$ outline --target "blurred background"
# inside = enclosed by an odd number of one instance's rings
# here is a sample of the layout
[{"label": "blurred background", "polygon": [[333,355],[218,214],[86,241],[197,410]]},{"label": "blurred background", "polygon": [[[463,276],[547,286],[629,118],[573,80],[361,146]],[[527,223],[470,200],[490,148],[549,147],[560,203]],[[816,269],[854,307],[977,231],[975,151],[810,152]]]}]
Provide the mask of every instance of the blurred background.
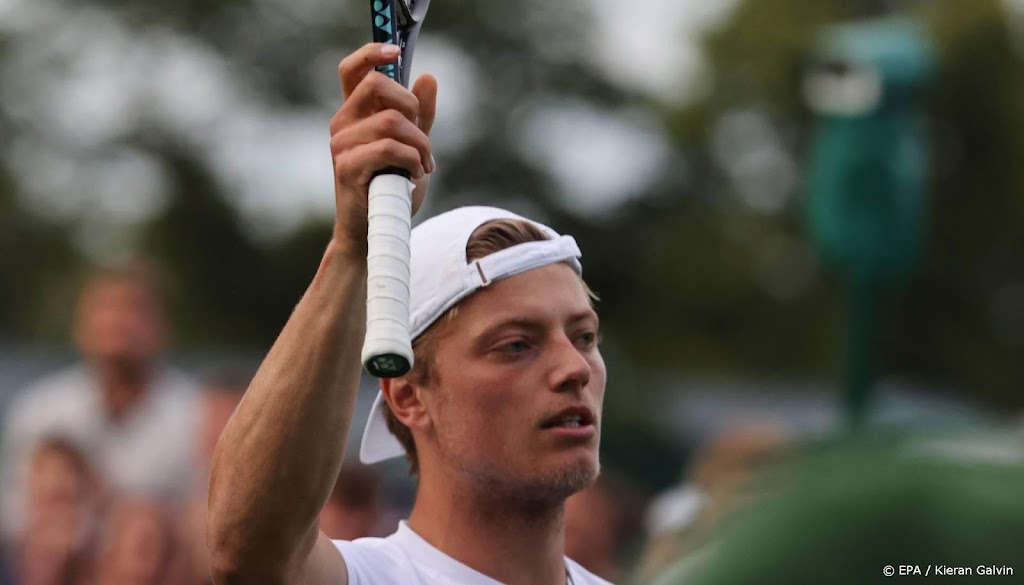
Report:
[{"label": "blurred background", "polygon": [[[733,478],[730,469],[858,427],[931,433],[1017,427],[1024,396],[1024,46],[1024,3],[1019,0],[654,0],[640,4],[620,0],[447,3],[435,0],[413,62],[414,73],[431,72],[440,80],[439,110],[431,140],[439,167],[420,219],[462,204],[495,204],[530,215],[576,237],[585,253],[586,280],[598,292],[609,380],[602,447],[613,500],[628,502],[611,543],[620,576],[637,563],[649,531],[679,529],[703,504],[693,477]],[[358,0],[125,0],[0,0],[0,406],[5,409],[30,385],[80,359],[71,329],[90,268],[144,257],[154,267],[169,326],[166,360],[205,387],[231,385],[207,373],[227,362],[252,373],[313,276],[330,233],[334,208],[327,123],[342,101],[335,68],[347,53],[369,40],[368,7]],[[875,28],[843,46],[833,25],[898,16],[912,24],[900,33],[921,42],[919,80],[902,87],[884,67],[868,75],[875,101],[852,112],[842,107],[857,90],[814,91],[814,76],[852,72],[833,52],[885,45]],[[888,230],[829,235],[828,217],[848,218],[838,200],[859,196],[835,190],[861,170],[830,172],[831,157],[860,152],[867,146],[890,168],[869,167],[864,189],[911,201]],[[384,518],[400,518],[414,488],[400,463],[376,470],[354,501],[380,497]],[[375,386],[365,379],[352,434],[358,438]],[[872,140],[856,138],[879,111],[890,125]],[[877,200],[856,208],[885,219],[896,213]],[[882,242],[881,252],[848,252],[859,243]],[[870,181],[887,172],[901,177],[881,186]]]}]

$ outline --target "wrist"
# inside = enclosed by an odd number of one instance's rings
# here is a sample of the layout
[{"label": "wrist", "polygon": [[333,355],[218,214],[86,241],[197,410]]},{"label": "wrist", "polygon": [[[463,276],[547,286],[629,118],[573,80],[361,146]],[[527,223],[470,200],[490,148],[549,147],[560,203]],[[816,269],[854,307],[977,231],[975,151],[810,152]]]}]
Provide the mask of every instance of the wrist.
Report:
[{"label": "wrist", "polygon": [[340,229],[335,225],[326,253],[331,256],[342,260],[346,263],[356,267],[361,267],[365,272],[367,257],[367,246],[366,233],[355,235],[348,230]]},{"label": "wrist", "polygon": [[[334,312],[351,303],[348,310],[341,310],[354,319],[353,324],[365,327],[365,316],[367,269],[365,253],[354,252],[346,240],[332,238],[328,245],[316,274],[305,296],[321,308],[317,309],[325,316],[342,317],[341,313]],[[339,299],[346,300],[340,306],[334,303]]]}]

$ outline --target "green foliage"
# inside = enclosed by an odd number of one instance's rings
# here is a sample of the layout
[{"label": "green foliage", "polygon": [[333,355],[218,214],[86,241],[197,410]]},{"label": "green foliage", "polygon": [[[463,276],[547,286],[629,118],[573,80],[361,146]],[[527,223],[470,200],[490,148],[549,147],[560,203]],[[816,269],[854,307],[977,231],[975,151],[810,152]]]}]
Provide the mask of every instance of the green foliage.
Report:
[{"label": "green foliage", "polygon": [[71,314],[70,302],[73,297],[72,289],[74,280],[71,271],[81,259],[71,245],[66,226],[39,217],[21,208],[15,198],[15,188],[11,176],[0,165],[0,276],[0,339],[13,334],[18,334],[29,340],[54,342],[67,337],[67,322]]},{"label": "green foliage", "polygon": [[933,90],[931,110],[935,126],[932,148],[933,153],[931,242],[925,270],[893,307],[889,360],[894,369],[950,383],[1004,404],[1020,405],[1019,389],[1024,380],[1024,366],[1019,359],[1024,313],[1004,298],[1024,280],[1024,231],[1024,171],[1018,161],[1024,154],[1024,114],[1018,105],[1024,100],[1024,72],[1019,55],[1012,44],[1002,2],[992,1],[961,3],[946,1],[930,9],[927,16],[941,49],[941,74]]},{"label": "green foliage", "polygon": [[[166,273],[177,344],[187,350],[268,348],[313,276],[330,234],[330,218],[309,219],[294,232],[271,240],[259,238],[233,204],[241,196],[221,180],[212,162],[194,148],[194,136],[145,111],[138,119],[128,119],[124,129],[93,149],[131,148],[153,157],[168,182],[167,201],[156,216],[137,227],[136,248],[121,250],[117,255],[143,254],[153,257]],[[481,99],[469,106],[473,138],[443,159],[444,176],[435,181],[431,204],[434,211],[467,202],[548,208],[556,192],[552,176],[517,147],[515,118],[508,115],[539,95],[615,105],[626,103],[625,94],[583,60],[588,11],[583,3],[518,3],[483,2],[470,11],[457,4],[439,3],[431,9],[428,35],[465,53],[482,75],[476,80]],[[326,110],[342,103],[333,65],[351,50],[370,40],[368,1],[352,0],[331,5],[235,0],[131,3],[118,0],[98,0],[75,7],[67,22],[91,22],[83,14],[104,14],[134,35],[185,38],[194,50],[222,59],[254,101],[284,114]],[[0,219],[14,226],[0,234],[5,246],[0,252],[0,264],[24,279],[4,279],[0,294],[5,303],[0,333],[25,339],[39,326],[32,317],[44,296],[25,294],[26,289],[50,288],[46,270],[66,271],[85,260],[71,256],[71,238],[42,220],[27,221],[19,208]],[[74,146],[61,145],[38,124],[11,128],[16,140],[28,135],[65,154],[75,155]],[[5,209],[19,207],[22,187],[13,179],[2,182]],[[45,32],[28,30],[11,40],[25,51]],[[73,295],[73,278],[67,277],[60,302],[67,304]],[[45,245],[69,255],[60,263],[44,254]],[[8,78],[2,83],[32,87],[33,78]],[[45,66],[66,69],[66,64],[54,59]],[[32,257],[15,252],[19,249],[39,250]],[[322,179],[329,193],[331,177],[328,172]],[[71,199],[92,193],[70,192]],[[192,99],[186,86],[181,99]],[[326,138],[329,114],[323,117]],[[323,157],[330,157],[325,139]]]},{"label": "green foliage", "polygon": [[[849,17],[883,12],[882,3],[835,0],[741,0],[728,20],[702,40],[708,75],[696,97],[659,96],[657,107],[634,89],[617,86],[589,57],[593,6],[583,1],[556,3],[485,0],[471,4],[435,2],[425,35],[465,55],[473,78],[473,99],[457,133],[467,137],[443,153],[427,214],[468,203],[501,205],[538,214],[577,238],[586,253],[587,279],[600,294],[604,334],[619,363],[612,382],[629,386],[630,396],[642,403],[657,381],[677,374],[839,378],[842,298],[806,241],[801,211],[803,165],[812,120],[799,91],[811,41],[821,25]],[[996,0],[903,3],[923,16],[940,49],[940,76],[930,95],[933,128],[930,239],[922,275],[892,304],[885,353],[887,373],[958,387],[1003,405],[1019,405],[1024,363],[1015,358],[1024,343],[1024,312],[1009,292],[1024,283],[1024,166],[1018,163],[1024,156],[1024,71],[1012,45],[1002,4]],[[316,269],[331,226],[314,222],[276,240],[257,239],[233,204],[241,195],[219,180],[213,166],[176,129],[143,114],[95,150],[129,145],[154,156],[169,184],[167,204],[140,231],[138,252],[150,253],[169,272],[178,345],[186,349],[267,348]],[[332,63],[369,39],[368,6],[361,0],[334,3],[235,0],[136,2],[98,0],[80,5],[113,15],[140,36],[177,34],[222,60],[253,101],[283,114],[325,112],[341,103]],[[607,217],[587,217],[568,210],[551,173],[521,146],[524,116],[533,108],[549,103],[578,104],[603,112],[626,106],[659,115],[674,150],[649,184],[638,184],[629,203]],[[0,171],[0,308],[0,334],[24,339],[64,330],[47,315],[66,314],[68,273],[83,261],[70,241],[74,228],[32,216],[20,207],[26,187]],[[11,113],[0,105],[5,154],[45,120],[10,122]],[[32,88],[36,69],[0,79],[0,88]],[[3,38],[0,61],[27,45],[24,35]],[[62,137],[40,132],[43,139],[61,143]]]},{"label": "green foliage", "polygon": [[[303,291],[300,284],[311,279],[330,232],[320,234],[320,242],[316,250],[300,243],[309,236],[301,232],[283,242],[278,249],[267,250],[257,245],[243,229],[236,211],[224,198],[216,182],[205,170],[200,162],[183,153],[170,150],[161,156],[174,170],[175,182],[169,205],[147,228],[143,249],[151,256],[160,260],[169,280],[171,306],[177,332],[189,346],[209,349],[239,347],[267,347],[274,339]],[[289,256],[286,265],[278,259],[283,252]]]}]

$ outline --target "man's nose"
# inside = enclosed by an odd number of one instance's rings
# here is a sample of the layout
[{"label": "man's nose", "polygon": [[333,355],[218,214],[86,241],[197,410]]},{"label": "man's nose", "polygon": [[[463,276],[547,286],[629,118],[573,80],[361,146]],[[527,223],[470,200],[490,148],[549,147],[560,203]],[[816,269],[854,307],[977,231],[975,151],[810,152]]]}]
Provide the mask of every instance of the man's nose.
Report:
[{"label": "man's nose", "polygon": [[552,352],[553,367],[551,373],[550,387],[557,391],[567,391],[581,389],[589,383],[592,371],[590,364],[583,353],[568,336],[559,335]]}]

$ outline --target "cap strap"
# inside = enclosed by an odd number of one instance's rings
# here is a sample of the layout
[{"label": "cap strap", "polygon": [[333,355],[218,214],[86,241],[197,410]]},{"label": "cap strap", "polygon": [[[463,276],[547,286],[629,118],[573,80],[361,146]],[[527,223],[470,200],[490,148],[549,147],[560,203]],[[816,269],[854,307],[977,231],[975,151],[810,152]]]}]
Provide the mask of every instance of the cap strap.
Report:
[{"label": "cap strap", "polygon": [[491,282],[546,265],[567,261],[578,274],[582,274],[582,268],[578,259],[582,254],[573,236],[564,235],[554,239],[522,243],[488,255],[467,265],[469,279],[478,287],[488,286]]}]

